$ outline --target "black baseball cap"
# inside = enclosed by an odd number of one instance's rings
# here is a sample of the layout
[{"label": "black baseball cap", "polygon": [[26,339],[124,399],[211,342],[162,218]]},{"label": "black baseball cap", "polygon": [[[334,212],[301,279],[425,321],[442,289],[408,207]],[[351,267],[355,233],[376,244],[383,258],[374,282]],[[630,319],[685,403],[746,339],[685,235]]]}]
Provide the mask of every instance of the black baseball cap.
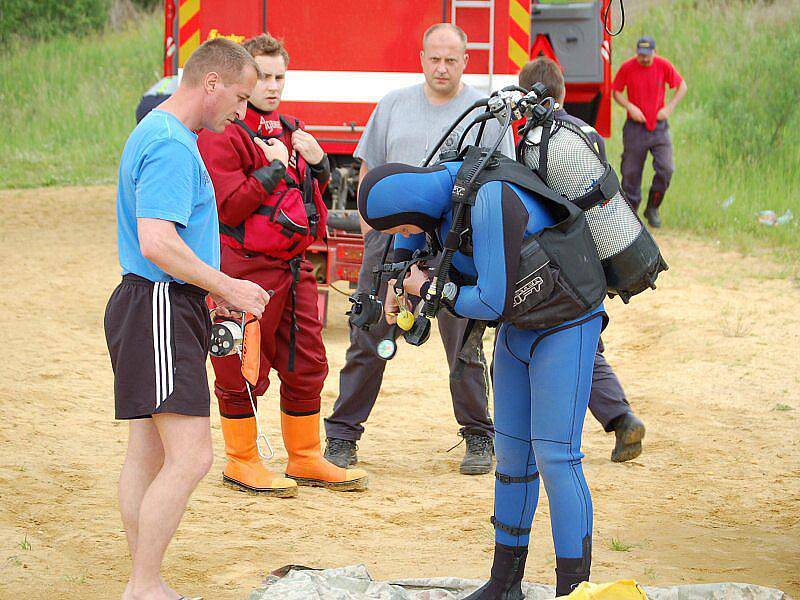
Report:
[{"label": "black baseball cap", "polygon": [[655,41],[652,37],[648,36],[644,36],[638,40],[636,47],[637,49],[637,54],[648,55],[654,54],[655,46]]}]

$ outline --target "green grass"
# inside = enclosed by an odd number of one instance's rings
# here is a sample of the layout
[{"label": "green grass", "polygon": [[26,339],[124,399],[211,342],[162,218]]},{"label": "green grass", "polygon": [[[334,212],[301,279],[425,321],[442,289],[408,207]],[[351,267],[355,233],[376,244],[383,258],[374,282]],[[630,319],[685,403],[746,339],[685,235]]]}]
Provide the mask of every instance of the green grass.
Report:
[{"label": "green grass", "polygon": [[0,188],[13,188],[114,182],[120,154],[127,136],[135,124],[134,112],[142,93],[160,78],[161,20],[153,12],[122,31],[109,31],[99,35],[82,37],[66,36],[42,42],[17,45],[2,55],[0,63],[0,131]]},{"label": "green grass", "polygon": [[66,33],[82,33],[101,30],[106,22],[109,14],[110,0],[71,0],[67,2],[60,0],[3,0],[0,12],[0,46],[5,46],[10,40],[29,39],[47,39],[55,35]]},{"label": "green grass", "polygon": [[607,546],[613,551],[620,552],[628,552],[633,548],[633,544],[628,544],[617,538],[612,538]]},{"label": "green grass", "polygon": [[[646,34],[655,36],[659,53],[671,60],[686,79],[690,91],[669,119],[675,154],[676,170],[663,210],[667,227],[688,230],[720,241],[726,246],[749,254],[767,248],[787,263],[789,274],[800,277],[800,132],[800,62],[793,57],[800,56],[800,4],[791,0],[777,0],[773,2],[741,1],[679,0],[651,5],[628,21],[622,35],[615,39],[614,66],[633,54],[636,38]],[[756,213],[771,209],[780,215],[790,208],[795,218],[787,225],[771,227],[757,223]],[[609,143],[609,155],[617,165],[621,150],[620,129],[625,117],[623,111],[615,106],[614,133]],[[648,166],[643,184],[645,197],[653,169]],[[733,202],[726,209],[721,205],[733,195]]]},{"label": "green grass", "polygon": [[[800,60],[800,4],[794,0],[679,0],[648,3],[646,9],[630,10],[624,32],[614,40],[614,66],[633,54],[636,39],[645,33],[656,37],[659,52],[673,61],[688,82],[689,93],[670,119],[675,150],[676,172],[663,210],[666,228],[692,232],[721,242],[722,246],[751,254],[767,252],[783,260],[788,274],[800,281],[800,112]],[[134,110],[142,93],[161,76],[162,19],[157,10],[122,31],[84,37],[68,36],[22,46],[20,41],[0,53],[0,101],[4,107],[0,117],[0,188],[113,183],[122,146],[134,123]],[[756,222],[757,212],[770,209],[781,215],[788,208],[796,215],[787,226],[769,227]],[[618,167],[624,113],[615,106],[613,137],[608,141],[609,155]],[[645,195],[652,170],[648,165],[645,175]],[[721,204],[732,196],[735,201],[726,209]]]}]

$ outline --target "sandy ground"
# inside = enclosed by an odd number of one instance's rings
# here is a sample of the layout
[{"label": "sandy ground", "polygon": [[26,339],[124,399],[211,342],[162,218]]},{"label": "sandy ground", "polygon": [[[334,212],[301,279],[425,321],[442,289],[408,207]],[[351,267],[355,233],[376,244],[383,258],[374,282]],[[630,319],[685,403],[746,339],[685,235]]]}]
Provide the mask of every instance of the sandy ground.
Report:
[{"label": "sandy ground", "polygon": [[[800,595],[800,289],[764,258],[724,253],[712,244],[663,234],[659,240],[672,267],[656,292],[640,296],[628,307],[609,301],[612,324],[605,337],[609,355],[648,431],[643,456],[620,466],[608,460],[613,440],[589,417],[585,427],[585,467],[596,507],[593,577],[597,582],[627,576],[652,585],[744,580]],[[128,577],[129,561],[116,507],[116,483],[125,448],[126,424],[113,422],[112,379],[102,331],[102,310],[118,279],[112,189],[104,187],[0,192],[0,326],[7,336],[6,357],[0,364],[2,420],[0,424],[0,598],[118,598]],[[418,350],[404,345],[390,367],[380,400],[360,444],[361,464],[371,472],[371,489],[364,494],[341,494],[304,487],[294,500],[266,500],[231,491],[219,484],[224,452],[217,418],[211,417],[217,462],[196,493],[166,559],[165,572],[177,589],[211,599],[244,598],[268,571],[289,563],[326,567],[365,562],[374,578],[433,576],[485,577],[490,566],[492,476],[464,477],[456,472],[464,447],[445,453],[457,441],[441,345],[435,340]],[[343,296],[333,296],[326,341],[332,373],[324,390],[323,415],[334,401],[347,341]],[[535,520],[526,579],[552,583],[554,562],[545,502]],[[262,414],[278,447],[278,407],[272,390]],[[282,448],[276,459],[278,468],[286,462]]]}]

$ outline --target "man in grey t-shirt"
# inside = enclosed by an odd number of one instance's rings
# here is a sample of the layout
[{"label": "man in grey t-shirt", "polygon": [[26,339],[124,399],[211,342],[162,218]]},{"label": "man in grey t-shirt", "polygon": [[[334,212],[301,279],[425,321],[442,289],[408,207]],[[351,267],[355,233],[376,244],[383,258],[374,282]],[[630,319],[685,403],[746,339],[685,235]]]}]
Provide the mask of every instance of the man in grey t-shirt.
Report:
[{"label": "man in grey t-shirt", "polygon": [[[370,170],[389,162],[419,165],[461,113],[485,94],[462,83],[460,79],[467,64],[466,37],[461,28],[445,23],[430,27],[423,37],[421,59],[425,83],[389,92],[378,104],[369,121],[354,155],[362,161],[359,180]],[[341,466],[357,464],[356,442],[364,432],[363,422],[368,418],[379,392],[386,363],[376,353],[376,344],[390,333],[390,326],[382,319],[367,332],[350,325],[351,344],[347,352],[345,365],[340,373],[340,392],[332,413],[325,421],[328,443],[324,457]],[[467,444],[466,452],[459,471],[465,474],[482,474],[491,471],[493,425],[488,412],[488,376],[482,348],[465,364],[460,378],[454,379],[452,375],[467,322],[441,310],[437,320],[451,370],[450,387],[455,415]],[[389,238],[387,234],[374,231],[362,223],[364,238],[364,253],[357,292],[366,292],[372,287],[372,268],[379,263]],[[482,145],[494,144],[500,132],[500,125],[495,119],[487,123]],[[470,119],[466,118],[441,147],[441,151],[455,148]],[[509,129],[500,146],[499,150],[513,159],[515,155],[513,135]],[[474,143],[478,126],[470,131],[465,143]],[[379,292],[379,298],[385,297],[385,281]]]}]

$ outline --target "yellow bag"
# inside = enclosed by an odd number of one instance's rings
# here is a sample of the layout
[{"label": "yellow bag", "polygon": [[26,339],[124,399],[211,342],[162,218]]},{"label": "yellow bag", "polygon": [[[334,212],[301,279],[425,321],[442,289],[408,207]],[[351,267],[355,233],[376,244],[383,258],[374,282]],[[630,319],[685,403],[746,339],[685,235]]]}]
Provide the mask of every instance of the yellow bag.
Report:
[{"label": "yellow bag", "polygon": [[583,582],[565,598],[572,600],[647,600],[647,596],[641,587],[634,580],[621,580],[614,582],[597,584],[588,582]]}]

